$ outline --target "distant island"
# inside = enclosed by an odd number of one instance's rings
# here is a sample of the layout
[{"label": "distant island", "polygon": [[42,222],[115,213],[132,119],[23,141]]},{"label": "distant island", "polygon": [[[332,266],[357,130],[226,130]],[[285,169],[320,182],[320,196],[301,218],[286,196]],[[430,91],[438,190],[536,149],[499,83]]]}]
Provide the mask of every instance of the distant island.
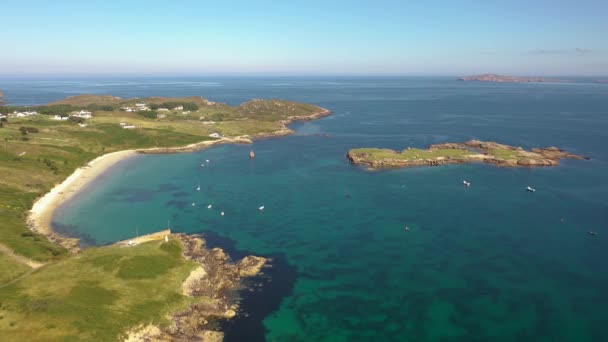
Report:
[{"label": "distant island", "polygon": [[447,143],[431,145],[426,149],[408,148],[400,152],[388,149],[368,148],[350,149],[346,156],[353,164],[365,166],[371,169],[416,167],[421,166],[435,166],[449,164],[479,163],[481,162],[503,167],[528,167],[555,166],[559,164],[559,160],[564,158],[581,159],[589,159],[582,156],[572,154],[555,147],[541,148],[533,148],[527,151],[522,148],[491,142],[487,142],[476,140],[472,140],[462,143]]},{"label": "distant island", "polygon": [[[252,255],[234,263],[220,248],[208,249],[201,238],[164,231],[136,238],[110,246],[81,249],[78,239],[65,237],[52,230],[51,221],[56,208],[79,192],[103,172],[119,161],[139,153],[170,153],[191,151],[226,143],[250,143],[257,138],[285,135],[293,132],[285,125],[296,120],[310,120],[329,115],[329,110],[311,104],[275,99],[255,99],[233,106],[197,97],[174,98],[158,97],[125,99],[109,95],[80,95],[43,105],[29,106],[0,106],[0,131],[3,141],[0,163],[0,193],[3,203],[0,207],[0,298],[0,335],[6,340],[19,340],[26,336],[33,340],[178,340],[222,340],[215,321],[234,317],[239,309],[235,292],[242,288],[241,278],[256,275],[266,263],[266,259]],[[243,164],[249,161],[249,153],[243,155]],[[148,231],[167,227],[147,227]]]},{"label": "distant island", "polygon": [[537,77],[524,77],[512,76],[493,74],[480,74],[482,75],[477,75],[462,77],[458,80],[465,81],[493,82],[504,83],[529,83],[552,82],[566,82],[565,80]]},{"label": "distant island", "polygon": [[595,83],[606,84],[608,84],[608,80],[596,80]]}]

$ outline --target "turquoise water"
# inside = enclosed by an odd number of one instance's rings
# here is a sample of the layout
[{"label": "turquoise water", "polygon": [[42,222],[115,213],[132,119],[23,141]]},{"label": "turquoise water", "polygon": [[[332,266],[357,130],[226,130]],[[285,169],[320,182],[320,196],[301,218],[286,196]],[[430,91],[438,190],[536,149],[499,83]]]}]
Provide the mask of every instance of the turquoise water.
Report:
[{"label": "turquoise water", "polygon": [[[133,236],[137,227],[140,234],[164,228],[168,219],[177,232],[208,233],[232,240],[236,249],[262,255],[280,255],[295,272],[292,289],[273,294],[281,297],[280,306],[255,318],[263,323],[266,340],[291,341],[608,341],[608,266],[608,151],[608,85],[583,84],[488,84],[456,82],[450,78],[362,78],[316,79],[312,78],[222,79],[137,79],[44,81],[16,80],[0,82],[8,101],[19,103],[42,102],[82,92],[110,93],[118,96],[199,95],[234,105],[253,97],[278,98],[310,102],[332,110],[334,115],[320,120],[294,124],[295,136],[255,141],[256,160],[248,160],[249,146],[222,146],[190,154],[143,155],[121,162],[61,209],[53,219],[56,228],[92,244],[105,244]],[[589,161],[568,160],[555,168],[531,169],[506,169],[483,165],[465,165],[370,172],[351,166],[343,156],[350,147],[399,148],[474,138],[527,147],[554,145],[593,158]],[[471,188],[462,188],[463,178],[472,182]],[[536,194],[524,191],[527,185],[537,188]],[[259,293],[271,302],[272,292]],[[200,181],[201,192],[194,191]],[[208,158],[208,166],[199,167]]]}]

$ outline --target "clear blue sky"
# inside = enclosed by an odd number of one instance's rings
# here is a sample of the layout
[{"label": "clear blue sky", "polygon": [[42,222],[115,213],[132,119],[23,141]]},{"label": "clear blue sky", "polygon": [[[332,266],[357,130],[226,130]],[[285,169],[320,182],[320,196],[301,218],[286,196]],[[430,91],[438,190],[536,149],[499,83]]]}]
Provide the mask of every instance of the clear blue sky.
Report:
[{"label": "clear blue sky", "polygon": [[341,1],[252,1],[52,1],[2,0],[0,7],[0,74],[123,73],[158,74],[166,73],[197,74],[247,73],[297,75],[348,74],[395,75],[454,75],[489,72],[524,75],[608,75],[608,0],[583,0],[573,1],[547,0],[461,1],[457,0]]}]

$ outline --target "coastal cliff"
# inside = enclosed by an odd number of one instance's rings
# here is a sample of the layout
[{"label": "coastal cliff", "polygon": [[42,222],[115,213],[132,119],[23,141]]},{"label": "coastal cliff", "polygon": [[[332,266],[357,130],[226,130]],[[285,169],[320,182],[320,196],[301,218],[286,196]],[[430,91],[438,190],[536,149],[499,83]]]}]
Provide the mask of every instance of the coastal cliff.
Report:
[{"label": "coastal cliff", "polygon": [[247,256],[235,263],[219,248],[209,249],[205,247],[205,241],[201,237],[182,234],[176,234],[171,237],[179,239],[183,247],[183,256],[188,260],[194,261],[201,266],[192,271],[182,285],[182,293],[189,297],[203,299],[187,308],[172,315],[170,319],[171,323],[165,327],[147,325],[134,330],[129,333],[128,341],[182,341],[186,340],[209,341],[222,341],[223,333],[217,330],[216,323],[217,319],[230,319],[237,315],[238,307],[238,296],[235,295],[242,286],[242,278],[256,276],[269,261],[265,258],[254,256]]},{"label": "coastal cliff", "polygon": [[461,81],[470,81],[487,82],[510,83],[530,83],[553,82],[566,82],[563,80],[555,79],[539,77],[523,77],[503,75],[493,74],[480,74],[482,75],[477,75],[462,77],[458,79]]},{"label": "coastal cliff", "polygon": [[471,140],[463,143],[447,143],[430,145],[427,150],[408,148],[400,152],[388,149],[363,148],[349,150],[346,156],[353,164],[365,166],[371,169],[416,167],[421,166],[436,166],[450,164],[478,163],[480,162],[492,164],[502,167],[528,167],[555,166],[559,164],[559,160],[564,158],[577,159],[589,159],[589,158],[573,154],[562,150],[556,147],[540,148],[533,148],[527,151],[522,148],[491,142],[487,142],[476,140]]}]

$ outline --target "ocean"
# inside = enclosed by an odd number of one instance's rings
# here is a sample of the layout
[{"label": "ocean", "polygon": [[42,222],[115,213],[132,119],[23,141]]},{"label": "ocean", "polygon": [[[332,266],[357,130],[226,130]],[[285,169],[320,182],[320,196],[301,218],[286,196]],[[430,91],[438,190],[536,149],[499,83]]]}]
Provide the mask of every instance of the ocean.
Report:
[{"label": "ocean", "polygon": [[[248,254],[273,256],[273,265],[244,292],[240,318],[224,324],[227,341],[608,341],[608,166],[608,84],[574,83],[510,84],[462,82],[450,77],[419,78],[291,77],[160,77],[94,78],[0,79],[0,86],[10,104],[36,104],[84,93],[109,94],[123,97],[172,96],[199,96],[233,105],[255,98],[277,98],[312,103],[333,111],[331,116],[318,120],[291,124],[294,135],[254,141],[255,160],[247,158],[251,146],[225,145],[188,154],[142,155],[120,162],[56,212],[52,225],[63,234],[81,237],[85,244],[104,245],[136,235],[163,229],[169,220],[173,231],[206,235],[210,245],[226,248],[235,258]],[[491,165],[456,165],[371,172],[349,164],[344,154],[352,147],[377,147],[399,149],[473,139],[488,140],[526,148],[555,146],[592,158],[588,161],[564,160],[556,168],[498,168]],[[472,183],[468,189],[461,186],[464,178]],[[526,185],[535,187],[536,193],[525,192]]]}]

